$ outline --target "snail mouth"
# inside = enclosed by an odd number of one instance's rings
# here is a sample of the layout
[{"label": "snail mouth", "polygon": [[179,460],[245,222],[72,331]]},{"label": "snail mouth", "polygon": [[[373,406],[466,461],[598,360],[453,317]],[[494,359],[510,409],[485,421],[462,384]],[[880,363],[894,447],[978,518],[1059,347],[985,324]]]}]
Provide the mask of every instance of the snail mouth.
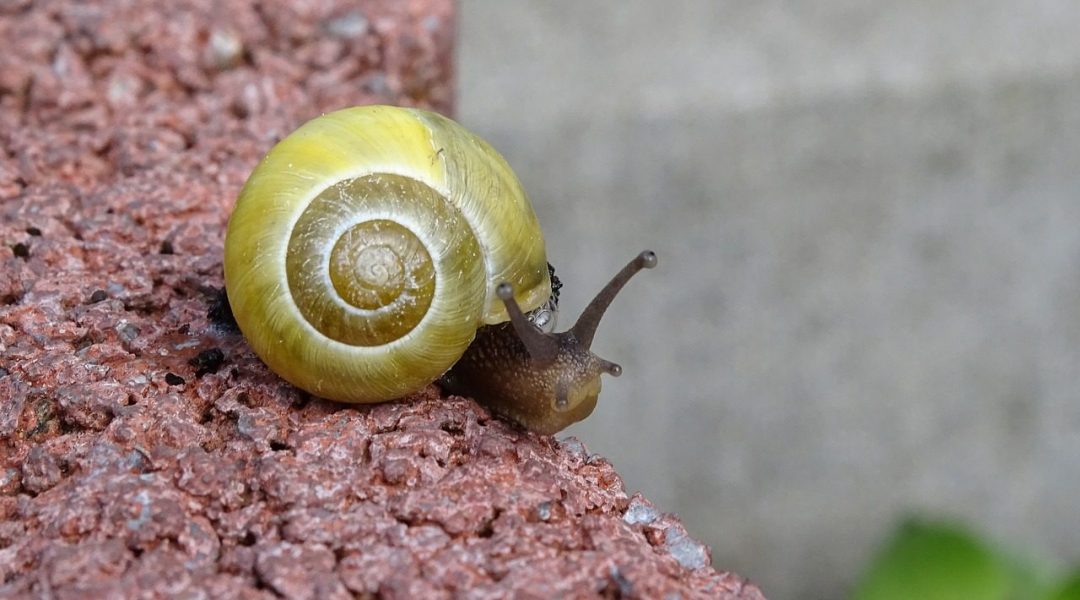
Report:
[{"label": "snail mouth", "polygon": [[581,420],[590,414],[595,407],[602,385],[599,372],[595,371],[580,371],[567,381],[560,381],[556,386],[554,402],[551,408],[554,412],[565,413],[569,416],[577,415],[581,410],[586,412],[575,420]]},{"label": "snail mouth", "polygon": [[595,409],[598,401],[599,389],[599,385],[595,391],[577,399],[575,403],[568,403],[566,407],[544,411],[541,419],[532,421],[526,426],[542,434],[553,434],[587,418]]}]

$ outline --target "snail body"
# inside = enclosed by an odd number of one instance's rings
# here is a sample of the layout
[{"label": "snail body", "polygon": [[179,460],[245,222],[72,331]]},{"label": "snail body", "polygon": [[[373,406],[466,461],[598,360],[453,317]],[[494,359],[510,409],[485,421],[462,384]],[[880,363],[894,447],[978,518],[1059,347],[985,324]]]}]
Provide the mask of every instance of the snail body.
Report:
[{"label": "snail body", "polygon": [[[405,396],[444,375],[454,390],[472,394],[498,413],[541,433],[551,433],[588,414],[599,390],[599,372],[612,372],[612,365],[588,353],[587,342],[574,367],[553,373],[587,371],[594,382],[582,385],[544,383],[571,376],[541,375],[560,363],[550,344],[535,341],[545,334],[524,314],[549,304],[552,292],[542,232],[525,192],[505,160],[488,144],[449,119],[428,111],[369,105],[328,113],[303,125],[271,149],[244,185],[227,228],[224,263],[226,291],[238,325],[256,354],[279,376],[316,396],[344,402],[380,402]],[[543,418],[543,406],[573,420]],[[469,352],[473,339],[484,342]]]}]

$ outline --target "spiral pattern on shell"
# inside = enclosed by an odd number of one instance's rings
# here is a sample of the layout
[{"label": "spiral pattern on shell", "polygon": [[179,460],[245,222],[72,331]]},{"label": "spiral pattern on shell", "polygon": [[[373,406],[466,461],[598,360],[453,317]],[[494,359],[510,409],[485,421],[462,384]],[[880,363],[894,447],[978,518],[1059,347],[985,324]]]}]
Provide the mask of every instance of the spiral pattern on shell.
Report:
[{"label": "spiral pattern on shell", "polygon": [[346,109],[311,120],[275,146],[248,179],[229,223],[225,252],[226,288],[240,328],[257,354],[280,376],[315,395],[342,401],[371,402],[397,398],[432,381],[452,366],[471,342],[479,325],[507,320],[505,309],[493,291],[503,280],[513,284],[521,305],[530,309],[545,303],[551,292],[542,235],[529,201],[505,161],[487,144],[452,121],[424,111],[378,106]]}]

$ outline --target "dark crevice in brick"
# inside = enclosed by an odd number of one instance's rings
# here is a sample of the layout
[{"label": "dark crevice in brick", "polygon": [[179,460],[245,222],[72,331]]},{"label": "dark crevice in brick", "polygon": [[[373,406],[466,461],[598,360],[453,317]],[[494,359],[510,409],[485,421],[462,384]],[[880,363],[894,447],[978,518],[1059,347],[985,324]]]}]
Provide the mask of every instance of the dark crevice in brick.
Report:
[{"label": "dark crevice in brick", "polygon": [[226,360],[226,356],[222,350],[218,348],[211,348],[202,351],[194,357],[188,361],[189,365],[195,368],[195,377],[201,377],[207,374],[217,373]]}]

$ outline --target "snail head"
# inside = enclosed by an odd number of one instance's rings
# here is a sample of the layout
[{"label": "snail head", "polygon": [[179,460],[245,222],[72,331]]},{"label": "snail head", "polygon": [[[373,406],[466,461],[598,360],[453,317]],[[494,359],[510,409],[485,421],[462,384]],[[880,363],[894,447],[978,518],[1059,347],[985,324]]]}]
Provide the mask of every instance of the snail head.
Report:
[{"label": "snail head", "polygon": [[449,374],[447,380],[452,388],[472,395],[495,412],[539,433],[552,434],[586,417],[594,410],[601,387],[601,374],[619,376],[623,370],[619,365],[595,355],[590,348],[601,319],[614,298],[634,274],[645,268],[653,268],[658,262],[653,251],[644,251],[622,268],[594,298],[569,330],[559,333],[544,332],[522,312],[514,297],[512,285],[501,283],[495,291],[505,305],[510,317],[510,322],[482,328],[470,348]]}]

